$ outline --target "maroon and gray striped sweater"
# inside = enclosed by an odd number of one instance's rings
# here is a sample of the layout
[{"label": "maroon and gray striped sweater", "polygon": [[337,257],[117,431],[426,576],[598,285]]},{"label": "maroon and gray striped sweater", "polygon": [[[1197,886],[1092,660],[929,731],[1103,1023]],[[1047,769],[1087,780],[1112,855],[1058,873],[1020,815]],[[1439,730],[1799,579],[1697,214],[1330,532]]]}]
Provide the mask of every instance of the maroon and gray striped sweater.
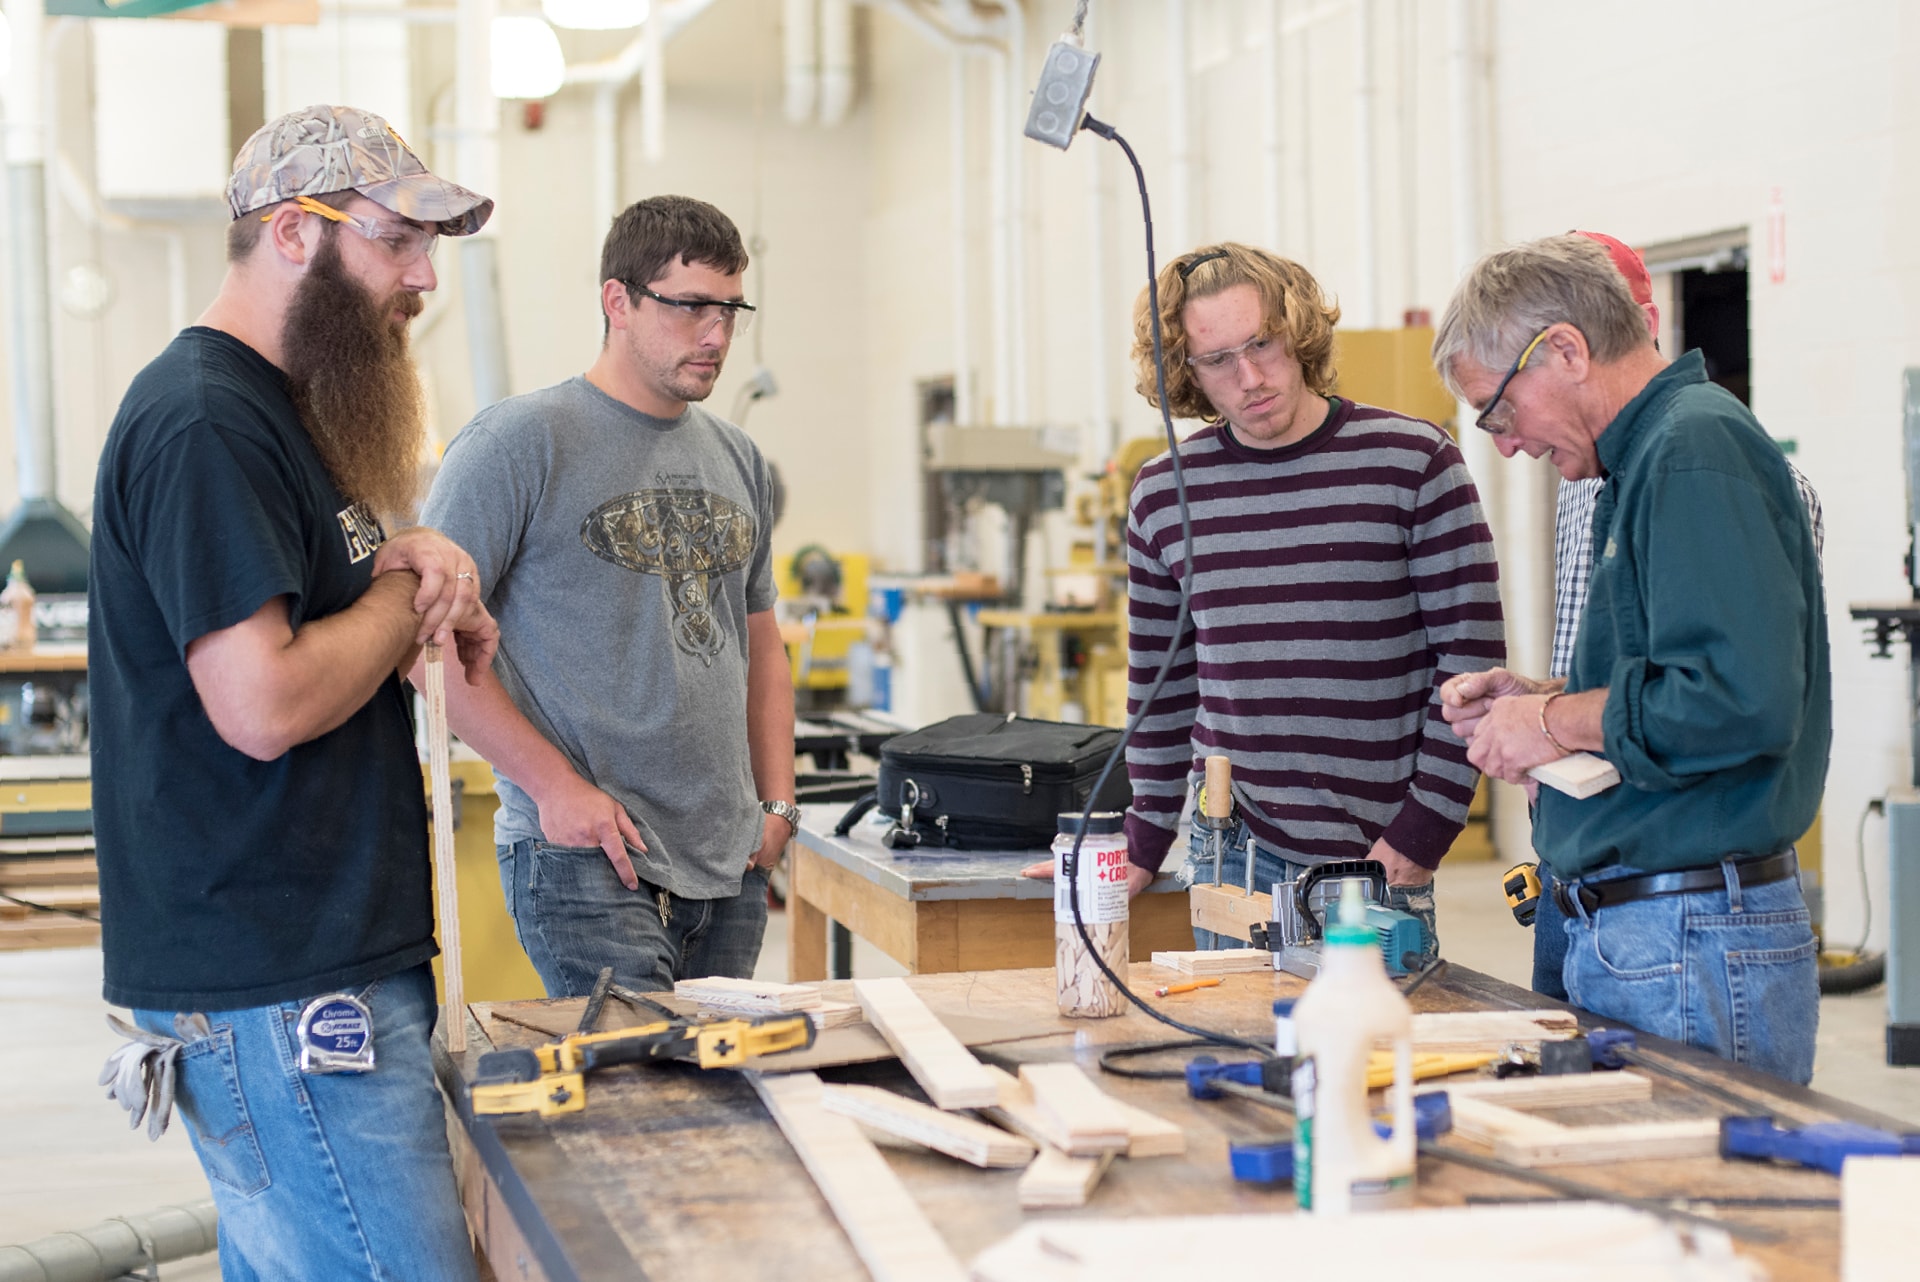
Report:
[{"label": "maroon and gray striped sweater", "polygon": [[[1461,453],[1440,428],[1387,411],[1336,399],[1326,424],[1295,445],[1269,451],[1248,449],[1218,423],[1189,436],[1180,446],[1195,537],[1191,619],[1168,677],[1127,751],[1134,800],[1125,823],[1133,863],[1158,869],[1172,842],[1185,798],[1210,753],[1230,756],[1239,813],[1262,846],[1298,863],[1364,857],[1378,837],[1423,867],[1436,866],[1463,826],[1478,775],[1439,714],[1437,686],[1455,673],[1488,669],[1504,661],[1504,636],[1493,541]],[[1142,469],[1133,488],[1129,525],[1129,710],[1135,712],[1164,655],[1178,612],[1178,582],[1186,573],[1171,461],[1164,453]]]}]

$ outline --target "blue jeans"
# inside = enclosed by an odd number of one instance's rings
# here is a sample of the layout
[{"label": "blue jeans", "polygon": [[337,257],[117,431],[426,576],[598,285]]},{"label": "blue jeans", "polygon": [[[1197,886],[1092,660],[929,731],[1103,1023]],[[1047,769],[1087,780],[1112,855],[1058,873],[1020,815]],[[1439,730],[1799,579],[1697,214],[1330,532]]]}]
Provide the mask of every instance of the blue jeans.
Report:
[{"label": "blue jeans", "polygon": [[587,995],[603,966],[613,966],[615,982],[642,992],[671,990],[676,979],[711,977],[751,978],[758,960],[767,920],[767,871],[758,868],[746,872],[738,895],[714,900],[685,899],[642,881],[637,892],[622,885],[602,849],[525,840],[497,849],[506,901],[518,938],[551,998]]},{"label": "blue jeans", "polygon": [[[1566,921],[1567,950],[1563,974],[1570,1001],[1588,1011],[1805,1085],[1812,1076],[1819,1009],[1816,945],[1798,882],[1794,877],[1758,887],[1743,887],[1729,875],[1726,888],[1650,898],[1609,906],[1589,915],[1582,907]],[[1589,883],[1633,874],[1633,870],[1615,866],[1582,876]]]},{"label": "blue jeans", "polygon": [[[353,993],[371,1009],[376,1068],[365,1074],[302,1074],[296,1029],[305,1000],[240,1010],[206,1012],[212,1035],[186,1044],[177,1062],[176,1104],[213,1191],[219,1218],[218,1240],[222,1277],[231,1280],[472,1280],[477,1270],[453,1175],[442,1098],[434,1080],[429,1041],[437,1010],[432,969],[421,965],[366,985]],[[135,1010],[135,1023],[148,1031],[174,1037],[174,1011]]]},{"label": "blue jeans", "polygon": [[[1415,886],[1389,886],[1386,905],[1418,918],[1425,930],[1426,948],[1420,961],[1423,966],[1438,955],[1434,892],[1431,883]],[[1197,825],[1190,830],[1189,856],[1175,877],[1182,888],[1214,882],[1213,863],[1207,840],[1209,831]],[[1256,843],[1253,890],[1258,893],[1271,893],[1273,882],[1293,879],[1313,866],[1290,861]],[[1221,862],[1220,882],[1245,889],[1246,850],[1250,832],[1242,822],[1228,836],[1229,844]],[[1197,929],[1193,931],[1196,950],[1213,950],[1246,946],[1243,941]]]},{"label": "blue jeans", "polygon": [[1553,894],[1554,876],[1542,863],[1537,870],[1542,887],[1533,927],[1534,935],[1532,990],[1555,1000],[1569,1001],[1564,978],[1564,969],[1568,946],[1568,919],[1560,910]]}]

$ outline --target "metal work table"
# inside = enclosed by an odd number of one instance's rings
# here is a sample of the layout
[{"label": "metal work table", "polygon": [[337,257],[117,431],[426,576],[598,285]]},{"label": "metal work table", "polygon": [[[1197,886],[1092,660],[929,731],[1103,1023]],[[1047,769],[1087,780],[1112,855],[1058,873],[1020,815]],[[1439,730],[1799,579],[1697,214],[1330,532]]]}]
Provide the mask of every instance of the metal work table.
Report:
[{"label": "metal work table", "polygon": [[[535,1046],[576,1026],[583,1000],[474,1005],[468,1051],[458,1066],[437,1046],[441,1075],[462,1122],[455,1130],[456,1162],[470,1219],[498,1277],[553,1282],[595,1279],[848,1279],[866,1276],[847,1238],[802,1165],[741,1074],[679,1066],[610,1069],[588,1078],[586,1111],[557,1118],[473,1119],[464,1095],[479,1053],[492,1047]],[[1115,1162],[1084,1209],[1022,1213],[1016,1194],[1017,1170],[979,1170],[931,1152],[886,1147],[884,1157],[963,1263],[1017,1229],[1026,1218],[1286,1212],[1292,1190],[1234,1183],[1226,1161],[1229,1141],[1287,1133],[1286,1115],[1234,1099],[1191,1101],[1179,1081],[1120,1079],[1096,1068],[1102,1048],[1126,1043],[1178,1041],[1182,1036],[1135,1011],[1106,1020],[1065,1020],[1056,1015],[1052,967],[912,977],[911,987],[986,1060],[1014,1071],[1023,1062],[1075,1060],[1107,1091],[1184,1128],[1186,1155]],[[1837,1199],[1839,1180],[1814,1171],[1701,1157],[1556,1167],[1563,1175],[1633,1196]],[[1829,1207],[1729,1207],[1723,1218],[1776,1232],[1771,1243],[1740,1243],[1779,1282],[1827,1282],[1838,1277],[1840,1215]],[[1642,1038],[1642,1049],[1732,1088],[1773,1100],[1783,1124],[1843,1118],[1903,1130],[1888,1119],[1657,1038]],[[1303,991],[1294,976],[1265,972],[1228,976],[1221,987],[1154,1003],[1189,1021],[1246,1036],[1271,1036],[1271,1001]],[[1725,1108],[1688,1086],[1655,1075],[1651,1100],[1547,1114],[1576,1125],[1720,1116]],[[1412,998],[1416,1011],[1520,1009],[1553,1005],[1527,991],[1456,967]],[[1473,1199],[1536,1198],[1543,1190],[1505,1178],[1423,1158],[1417,1179],[1420,1206],[1458,1206]],[[820,1068],[827,1081],[860,1081],[918,1094],[897,1062]],[[642,1018],[617,1001],[607,1004],[602,1029],[638,1024]],[[1136,962],[1129,982],[1146,993],[1170,972]],[[850,983],[824,985],[829,1000],[852,1000]],[[1486,1148],[1455,1136],[1448,1143],[1479,1153]],[[1169,1067],[1195,1052],[1170,1054]]]},{"label": "metal work table", "polygon": [[[895,851],[880,844],[885,825],[870,814],[844,839],[831,832],[845,805],[806,805],[789,856],[789,977],[794,983],[828,978],[827,936],[829,920],[861,936],[916,974],[1052,966],[1054,949],[1051,882],[1020,877],[1020,868],[1052,856],[1044,849],[1011,852]],[[1187,895],[1166,871],[1131,906],[1130,943],[1134,960],[1146,960],[1154,950],[1193,948]]]}]

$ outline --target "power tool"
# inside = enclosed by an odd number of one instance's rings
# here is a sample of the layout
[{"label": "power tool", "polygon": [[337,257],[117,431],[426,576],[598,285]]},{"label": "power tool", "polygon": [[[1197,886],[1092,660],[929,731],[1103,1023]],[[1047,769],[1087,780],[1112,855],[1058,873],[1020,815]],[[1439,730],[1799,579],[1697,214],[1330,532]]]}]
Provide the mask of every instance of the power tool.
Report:
[{"label": "power tool", "polygon": [[628,1063],[659,1063],[691,1055],[702,1068],[732,1068],[756,1056],[812,1046],[815,1027],[804,1014],[696,1023],[678,1019],[600,1033],[580,1032],[541,1047],[500,1050],[482,1054],[470,1093],[472,1112],[487,1115],[534,1113],[546,1118],[585,1109],[584,1075],[592,1070]]},{"label": "power tool", "polygon": [[1328,909],[1338,902],[1345,882],[1360,880],[1366,902],[1364,921],[1376,931],[1388,974],[1401,977],[1412,972],[1427,947],[1425,926],[1410,914],[1385,906],[1387,887],[1384,865],[1374,859],[1329,862],[1307,870],[1294,879],[1273,883],[1271,922],[1254,924],[1249,933],[1252,946],[1271,950],[1275,968],[1311,980],[1320,969],[1320,950]]}]

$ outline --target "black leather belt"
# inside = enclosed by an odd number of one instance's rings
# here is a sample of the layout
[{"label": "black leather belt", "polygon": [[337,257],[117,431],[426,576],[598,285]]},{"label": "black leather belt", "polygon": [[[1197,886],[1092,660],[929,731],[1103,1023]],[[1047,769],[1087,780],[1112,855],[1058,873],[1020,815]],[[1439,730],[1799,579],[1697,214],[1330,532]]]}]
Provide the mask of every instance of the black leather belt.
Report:
[{"label": "black leather belt", "polygon": [[[1577,916],[1576,903],[1589,915],[1602,908],[1659,896],[1724,889],[1728,883],[1721,863],[1709,867],[1634,876],[1591,883],[1554,879],[1553,894],[1562,913],[1570,917]],[[1740,886],[1758,887],[1797,876],[1797,854],[1791,849],[1773,855],[1732,859],[1731,863]]]}]

